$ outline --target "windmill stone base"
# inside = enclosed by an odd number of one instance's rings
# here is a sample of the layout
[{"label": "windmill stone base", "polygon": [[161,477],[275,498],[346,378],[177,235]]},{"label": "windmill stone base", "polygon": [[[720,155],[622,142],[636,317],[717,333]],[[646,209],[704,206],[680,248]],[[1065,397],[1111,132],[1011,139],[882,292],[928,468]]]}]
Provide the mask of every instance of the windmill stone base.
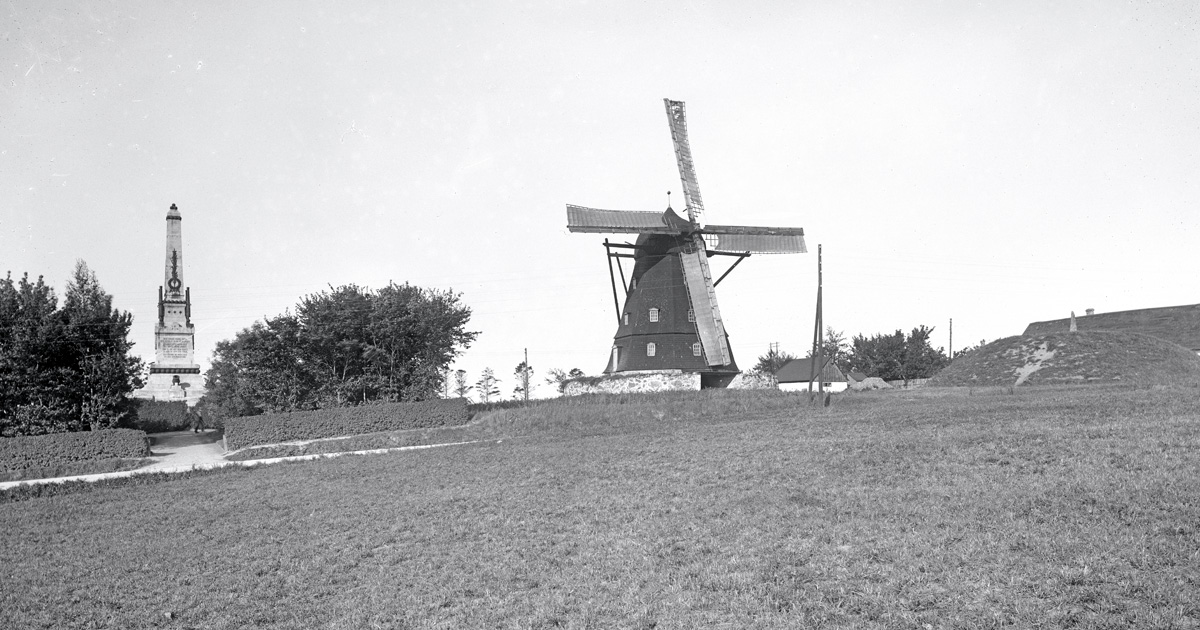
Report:
[{"label": "windmill stone base", "polygon": [[583,377],[567,381],[564,388],[564,396],[598,393],[615,394],[656,392],[661,391],[693,390],[697,391],[701,389],[701,373],[685,372],[681,370],[648,370],[646,371],[629,371],[596,377]]}]

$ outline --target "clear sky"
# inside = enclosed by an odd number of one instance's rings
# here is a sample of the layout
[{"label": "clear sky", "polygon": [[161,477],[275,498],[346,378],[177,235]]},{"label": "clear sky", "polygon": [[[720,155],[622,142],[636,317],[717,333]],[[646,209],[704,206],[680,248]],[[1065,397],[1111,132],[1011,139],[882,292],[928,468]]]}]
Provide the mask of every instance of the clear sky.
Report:
[{"label": "clear sky", "polygon": [[1200,4],[1193,2],[568,2],[117,2],[13,2],[0,6],[0,272],[42,274],[61,294],[76,259],[86,260],[120,308],[133,312],[135,350],[150,362],[168,207],[179,204],[199,361],[206,368],[214,345],[265,316],[279,315],[307,294],[349,282],[376,288],[391,280],[460,291],[481,337],[456,363],[474,379],[490,365],[508,393],[525,347],[540,378],[548,368],[603,370],[616,324],[601,235],[569,234],[565,228],[565,203],[627,210],[662,210],[669,189],[683,205],[662,98],[684,100],[707,222],[805,228],[811,254],[751,257],[719,286],[718,295],[734,351],[745,368],[773,342],[798,355],[811,343],[818,243],[825,246],[825,322],[850,336],[935,325],[934,345],[948,346],[948,320],[954,319],[954,346],[1019,334],[1029,322],[1081,313],[1200,303]]}]

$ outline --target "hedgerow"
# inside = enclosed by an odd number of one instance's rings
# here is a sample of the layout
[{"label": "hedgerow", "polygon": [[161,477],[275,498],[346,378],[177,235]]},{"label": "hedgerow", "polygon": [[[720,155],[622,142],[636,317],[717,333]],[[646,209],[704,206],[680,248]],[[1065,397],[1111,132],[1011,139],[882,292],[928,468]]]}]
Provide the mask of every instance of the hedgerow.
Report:
[{"label": "hedgerow", "polygon": [[150,433],[184,430],[191,428],[194,419],[185,402],[181,401],[168,401],[138,400],[137,405],[135,427]]},{"label": "hedgerow", "polygon": [[351,407],[342,407],[300,412],[276,413],[225,419],[225,444],[230,451],[256,445],[271,444],[297,440],[308,440],[387,431],[464,425],[468,419],[466,400],[461,399],[441,399],[421,402],[376,404]]},{"label": "hedgerow", "polygon": [[148,456],[150,452],[145,431],[130,429],[104,429],[102,430],[0,438],[0,470],[13,471],[37,468],[50,468],[78,462],[116,458],[138,458]]}]

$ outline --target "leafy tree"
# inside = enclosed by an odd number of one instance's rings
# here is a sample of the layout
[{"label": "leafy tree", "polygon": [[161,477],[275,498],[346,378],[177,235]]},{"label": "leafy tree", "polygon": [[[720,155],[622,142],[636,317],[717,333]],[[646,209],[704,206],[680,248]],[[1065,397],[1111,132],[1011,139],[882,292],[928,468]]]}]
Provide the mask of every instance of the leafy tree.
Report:
[{"label": "leafy tree", "polygon": [[532,367],[527,365],[524,360],[516,366],[514,373],[517,384],[514,390],[514,399],[528,402],[532,389],[537,386],[531,382],[534,371]]},{"label": "leafy tree", "polygon": [[573,379],[585,376],[584,372],[578,368],[572,368],[568,373],[558,368],[554,368],[548,371],[548,377],[545,379],[548,384],[553,385],[557,388],[560,394],[564,392],[567,381]]},{"label": "leafy tree", "polygon": [[826,357],[843,372],[848,372],[850,368],[850,345],[842,332],[835,330],[831,327],[827,327],[824,336],[819,345],[820,356]]},{"label": "leafy tree", "polygon": [[204,402],[212,415],[220,418],[257,415],[268,412],[314,409],[319,407],[321,391],[320,383],[327,367],[306,360],[300,320],[289,313],[252,324],[238,333],[233,340],[224,340],[217,343],[213,353],[212,366],[206,374],[206,392]]},{"label": "leafy tree", "polygon": [[500,391],[498,385],[500,381],[495,376],[492,368],[485,368],[482,372],[481,378],[476,382],[475,387],[480,396],[481,402],[488,403],[494,398],[500,396]]},{"label": "leafy tree", "polygon": [[303,297],[295,312],[257,322],[231,340],[218,343],[206,381],[208,404],[216,415],[224,416],[354,405],[380,401],[422,400],[436,397],[444,387],[449,363],[479,335],[465,329],[472,311],[460,303],[458,294],[393,283],[377,291],[350,284]]},{"label": "leafy tree", "polygon": [[372,297],[368,289],[351,284],[303,297],[297,306],[296,315],[301,334],[299,338],[302,354],[320,374],[316,395],[322,406],[331,407],[363,402],[378,398],[377,384],[369,376],[369,353],[373,354],[368,331],[372,312]]},{"label": "leafy tree", "polygon": [[905,379],[916,379],[932,377],[949,363],[949,359],[941,348],[934,349],[929,341],[934,329],[923,325],[912,330],[905,342]]},{"label": "leafy tree", "polygon": [[0,435],[25,435],[106,428],[132,424],[136,406],[127,396],[142,385],[142,360],[130,355],[133,344],[127,339],[133,316],[112,307],[112,297],[102,289],[94,273],[80,259],[67,286],[63,308],[57,308],[57,298],[41,277],[33,284],[26,274],[15,284],[10,273],[0,284]]},{"label": "leafy tree", "polygon": [[796,356],[785,351],[781,351],[773,346],[767,352],[759,357],[757,362],[750,372],[773,378],[775,373],[785,364],[797,358]]},{"label": "leafy tree", "polygon": [[917,327],[907,336],[900,329],[889,335],[877,334],[869,338],[858,334],[853,338],[850,359],[852,366],[869,376],[875,376],[888,380],[907,380],[931,377],[949,362],[942,349],[933,349],[928,340],[934,329],[922,325]]},{"label": "leafy tree", "polygon": [[468,398],[469,393],[473,386],[467,383],[467,372],[462,369],[457,369],[455,373],[454,387],[453,391],[458,398]]}]

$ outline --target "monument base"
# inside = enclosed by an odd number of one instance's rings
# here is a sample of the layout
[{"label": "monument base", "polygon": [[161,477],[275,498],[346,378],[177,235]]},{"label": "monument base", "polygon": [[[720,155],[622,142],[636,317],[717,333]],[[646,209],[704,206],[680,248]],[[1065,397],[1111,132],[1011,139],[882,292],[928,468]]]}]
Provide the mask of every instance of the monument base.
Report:
[{"label": "monument base", "polygon": [[155,364],[151,364],[151,370],[144,387],[133,392],[132,396],[137,399],[163,401],[183,401],[190,407],[195,405],[205,392],[203,376],[198,365],[183,366],[160,367]]}]

